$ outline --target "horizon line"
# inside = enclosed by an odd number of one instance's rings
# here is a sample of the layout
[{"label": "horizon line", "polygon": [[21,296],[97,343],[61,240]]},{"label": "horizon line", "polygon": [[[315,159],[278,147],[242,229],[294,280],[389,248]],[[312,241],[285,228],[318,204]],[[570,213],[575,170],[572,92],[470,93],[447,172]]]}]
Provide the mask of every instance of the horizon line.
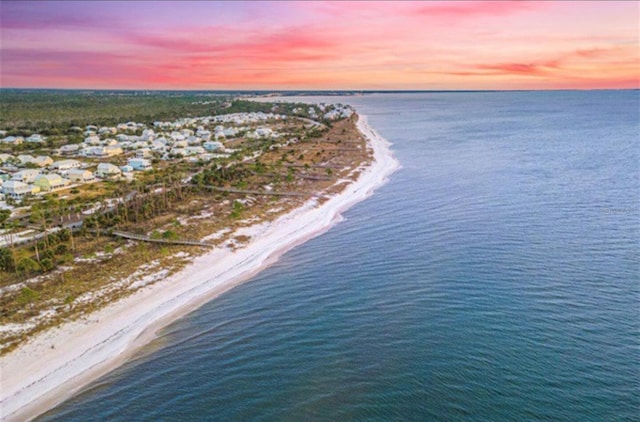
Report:
[{"label": "horizon line", "polygon": [[0,91],[12,90],[21,91],[94,91],[110,92],[113,91],[136,92],[210,92],[233,93],[301,93],[305,92],[322,93],[444,93],[467,92],[535,92],[568,91],[639,91],[640,87],[630,88],[560,88],[538,89],[290,89],[280,90],[258,89],[159,89],[133,88],[69,88],[33,87],[29,88],[17,87],[0,87]]}]

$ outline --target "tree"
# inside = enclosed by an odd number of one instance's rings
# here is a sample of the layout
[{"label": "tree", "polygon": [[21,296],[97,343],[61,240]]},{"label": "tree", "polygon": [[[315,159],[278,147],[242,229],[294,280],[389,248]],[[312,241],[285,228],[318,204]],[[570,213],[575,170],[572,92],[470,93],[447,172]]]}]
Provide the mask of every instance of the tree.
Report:
[{"label": "tree", "polygon": [[35,261],[28,257],[24,257],[19,260],[17,264],[16,269],[20,274],[27,275],[33,273],[39,270],[40,268],[39,264]]},{"label": "tree", "polygon": [[43,258],[40,263],[41,266],[43,271],[49,271],[53,269],[55,265],[54,264],[51,258]]},{"label": "tree", "polygon": [[0,250],[0,269],[7,271],[14,271],[14,262],[13,255],[12,251],[8,248],[1,247]]},{"label": "tree", "polygon": [[3,209],[1,210],[0,211],[0,225],[3,225],[11,215],[11,211],[9,210]]}]

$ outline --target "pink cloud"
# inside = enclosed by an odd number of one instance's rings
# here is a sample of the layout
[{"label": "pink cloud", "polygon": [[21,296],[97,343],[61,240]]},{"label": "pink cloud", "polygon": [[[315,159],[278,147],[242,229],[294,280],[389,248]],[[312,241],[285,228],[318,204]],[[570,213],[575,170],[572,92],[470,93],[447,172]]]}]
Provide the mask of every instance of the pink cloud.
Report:
[{"label": "pink cloud", "polygon": [[545,61],[547,62],[531,63],[508,63],[486,64],[480,64],[475,66],[476,69],[480,70],[479,75],[486,71],[484,74],[495,74],[528,75],[543,76],[548,75],[559,68],[559,61]]},{"label": "pink cloud", "polygon": [[[191,87],[307,86],[332,88],[336,86],[415,87],[497,87],[502,79],[549,86],[553,83],[590,84],[610,77],[616,84],[637,79],[639,65],[637,23],[621,4],[598,8],[590,3],[572,5],[547,2],[462,1],[456,2],[324,2],[278,4],[278,15],[262,3],[251,3],[252,12],[247,14],[231,9],[244,7],[234,3],[194,4],[192,9],[170,3],[137,3],[131,15],[118,16],[107,3],[99,3],[100,13],[92,13],[92,3],[82,3],[79,9],[69,3],[45,3],[46,12],[13,3],[2,11],[3,25],[1,59],[2,86],[51,86],[58,83],[108,86]],[[207,14],[223,10],[236,21],[209,19]],[[180,11],[180,20],[172,15],[173,7]]]},{"label": "pink cloud", "polygon": [[540,6],[540,2],[516,1],[455,1],[443,3],[428,3],[418,7],[412,12],[420,15],[434,17],[466,18],[470,17],[487,16],[502,16],[514,13],[533,9]]}]

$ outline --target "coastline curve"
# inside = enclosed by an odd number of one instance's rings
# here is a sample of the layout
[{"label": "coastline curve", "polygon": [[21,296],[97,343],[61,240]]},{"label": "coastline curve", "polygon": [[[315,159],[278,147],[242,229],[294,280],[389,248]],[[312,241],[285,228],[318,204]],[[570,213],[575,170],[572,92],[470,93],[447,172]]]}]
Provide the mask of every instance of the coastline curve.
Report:
[{"label": "coastline curve", "polygon": [[368,123],[366,116],[359,114],[357,128],[365,136],[368,145],[373,151],[373,161],[342,191],[319,206],[314,198],[271,223],[259,225],[259,234],[245,247],[232,252],[226,249],[217,249],[198,257],[184,269],[168,278],[89,315],[85,320],[69,322],[40,334],[24,345],[0,359],[0,421],[31,420],[74,395],[91,382],[125,362],[141,347],[150,342],[160,329],[247,280],[273,263],[287,251],[327,231],[342,219],[342,213],[357,203],[367,198],[378,188],[386,183],[390,175],[401,166],[390,150],[391,143],[379,135]]}]

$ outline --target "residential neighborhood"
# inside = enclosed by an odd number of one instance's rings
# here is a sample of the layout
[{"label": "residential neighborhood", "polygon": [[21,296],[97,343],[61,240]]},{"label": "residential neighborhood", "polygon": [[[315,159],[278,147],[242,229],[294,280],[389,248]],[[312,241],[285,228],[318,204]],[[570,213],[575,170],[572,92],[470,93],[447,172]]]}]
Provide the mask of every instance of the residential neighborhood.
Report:
[{"label": "residential neighborhood", "polygon": [[[83,128],[76,126],[70,128],[68,132],[80,135],[73,143],[56,142],[55,146],[50,148],[45,145],[50,141],[46,136],[34,133],[27,137],[7,135],[6,131],[0,132],[0,147],[6,146],[0,154],[0,208],[11,209],[27,197],[42,195],[91,183],[103,181],[131,181],[140,173],[181,161],[196,163],[227,157],[236,150],[227,144],[240,140],[278,139],[287,134],[279,132],[285,122],[292,117],[274,112],[242,112],[199,117],[179,118],[173,121],[155,121],[151,124],[129,121],[110,126],[87,125]],[[293,112],[314,129],[323,125],[312,119],[337,120],[349,117],[353,111],[348,106],[321,104],[303,108],[294,108]],[[22,150],[23,143],[35,146],[19,154],[6,153],[18,148]],[[39,154],[28,154],[33,150]]]},{"label": "residential neighborhood", "polygon": [[[224,142],[243,136],[250,139],[261,138],[277,138],[281,135],[272,128],[267,126],[267,122],[278,122],[286,119],[286,115],[258,112],[253,112],[191,118],[183,118],[172,121],[155,121],[151,127],[143,123],[131,122],[121,123],[111,127],[105,126],[88,125],[84,128],[71,128],[82,132],[83,140],[78,143],[63,144],[50,151],[50,155],[10,154],[0,153],[0,208],[10,208],[14,202],[20,201],[29,195],[40,195],[79,185],[105,180],[131,179],[136,173],[152,170],[155,163],[187,160],[191,162],[209,161],[214,158],[227,156],[234,150],[225,147]],[[47,138],[37,133],[26,138],[9,136],[0,139],[0,145],[19,145],[24,142],[42,144]]]}]

